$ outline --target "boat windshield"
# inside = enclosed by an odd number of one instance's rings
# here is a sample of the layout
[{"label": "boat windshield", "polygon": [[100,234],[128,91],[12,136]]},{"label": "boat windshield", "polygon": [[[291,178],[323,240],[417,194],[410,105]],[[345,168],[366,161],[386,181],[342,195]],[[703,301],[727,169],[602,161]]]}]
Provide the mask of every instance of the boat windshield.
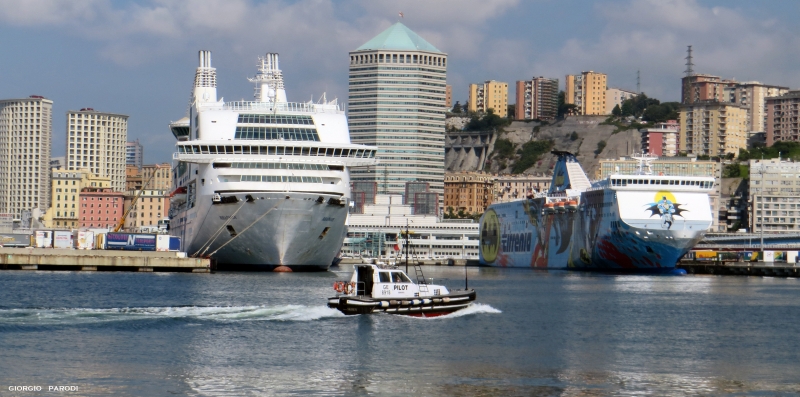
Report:
[{"label": "boat windshield", "polygon": [[410,283],[411,281],[405,274],[398,272],[392,272],[392,281],[396,283]]},{"label": "boat windshield", "polygon": [[391,282],[389,272],[387,272],[381,271],[383,272],[379,272],[379,282],[383,283],[387,283]]}]

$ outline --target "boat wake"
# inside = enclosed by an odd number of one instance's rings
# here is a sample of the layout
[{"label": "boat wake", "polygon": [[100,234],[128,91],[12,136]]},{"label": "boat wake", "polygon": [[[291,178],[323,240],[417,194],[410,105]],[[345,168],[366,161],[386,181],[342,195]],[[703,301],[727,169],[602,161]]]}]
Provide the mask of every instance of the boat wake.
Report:
[{"label": "boat wake", "polygon": [[49,325],[84,324],[123,321],[173,319],[228,322],[245,321],[311,321],[333,317],[344,317],[339,311],[322,306],[284,305],[280,306],[214,306],[208,307],[196,306],[122,308],[42,308],[0,309],[0,326],[7,325]]},{"label": "boat wake", "polygon": [[472,303],[467,307],[445,315],[433,317],[409,317],[412,318],[421,318],[433,320],[442,319],[454,318],[473,315],[478,314],[498,314],[503,312],[487,304],[477,303]]}]

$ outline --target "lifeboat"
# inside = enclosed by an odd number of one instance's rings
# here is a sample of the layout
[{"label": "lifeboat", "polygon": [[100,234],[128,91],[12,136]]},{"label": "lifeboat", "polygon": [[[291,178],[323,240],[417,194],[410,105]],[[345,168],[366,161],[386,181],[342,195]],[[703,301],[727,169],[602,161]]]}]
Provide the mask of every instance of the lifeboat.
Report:
[{"label": "lifeboat", "polygon": [[[336,281],[333,286],[338,295],[328,299],[328,307],[338,310],[346,315],[381,313],[395,314],[419,317],[431,317],[447,314],[468,307],[476,298],[475,289],[451,290],[442,285],[428,284],[424,281],[414,282],[402,271],[397,268],[370,264],[354,265],[354,273],[349,281]],[[419,280],[425,280],[423,275]]]},{"label": "lifeboat", "polygon": [[571,211],[575,211],[576,210],[578,205],[578,201],[573,199],[574,200],[569,200],[567,201],[565,206],[567,210]]},{"label": "lifeboat", "polygon": [[551,202],[549,202],[544,205],[544,213],[547,214],[553,214],[555,211],[555,204]]},{"label": "lifeboat", "polygon": [[566,203],[563,201],[557,202],[555,208],[557,212],[562,213],[566,211]]},{"label": "lifeboat", "polygon": [[170,205],[177,205],[182,203],[186,201],[187,196],[187,192],[186,187],[180,187],[173,191],[170,195]]}]

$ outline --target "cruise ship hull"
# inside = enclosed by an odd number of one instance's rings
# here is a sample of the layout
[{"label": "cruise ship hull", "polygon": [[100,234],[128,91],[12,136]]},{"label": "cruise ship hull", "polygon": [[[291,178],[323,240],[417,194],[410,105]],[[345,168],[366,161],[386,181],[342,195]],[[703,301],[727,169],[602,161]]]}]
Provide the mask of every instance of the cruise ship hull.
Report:
[{"label": "cruise ship hull", "polygon": [[194,208],[176,214],[171,225],[171,234],[184,238],[187,254],[194,256],[209,256],[215,259],[218,270],[271,270],[279,266],[285,266],[294,271],[312,271],[327,270],[342,245],[345,233],[346,207],[337,195],[299,193],[236,192],[238,193],[225,195],[225,202],[214,203],[210,196],[200,197]]}]

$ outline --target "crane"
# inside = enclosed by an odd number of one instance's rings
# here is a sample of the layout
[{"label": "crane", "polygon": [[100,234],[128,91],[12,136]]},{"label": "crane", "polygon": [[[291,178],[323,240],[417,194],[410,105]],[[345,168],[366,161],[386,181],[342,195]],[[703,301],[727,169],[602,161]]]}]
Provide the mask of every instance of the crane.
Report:
[{"label": "crane", "polygon": [[145,189],[153,179],[160,167],[157,163],[155,169],[136,195],[134,197],[131,204],[128,208],[124,213],[117,225],[112,232],[119,232],[123,227],[126,219],[130,212],[134,209],[139,198]]}]

